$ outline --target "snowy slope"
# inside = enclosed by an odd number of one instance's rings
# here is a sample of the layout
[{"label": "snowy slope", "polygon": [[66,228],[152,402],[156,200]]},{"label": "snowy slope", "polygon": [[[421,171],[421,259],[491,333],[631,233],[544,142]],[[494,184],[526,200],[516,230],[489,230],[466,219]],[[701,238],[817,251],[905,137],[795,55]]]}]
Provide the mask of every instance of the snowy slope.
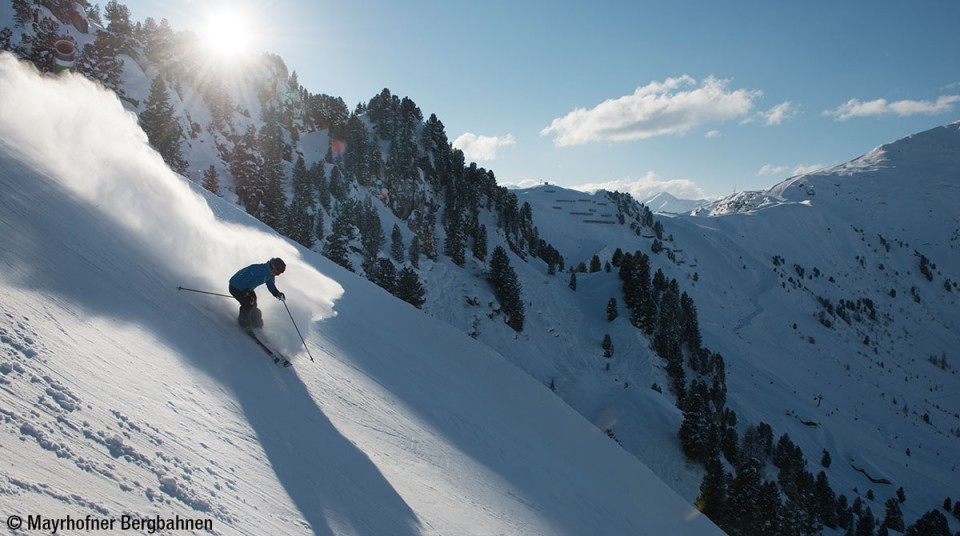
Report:
[{"label": "snowy slope", "polygon": [[[700,210],[700,217],[674,219],[667,228],[686,249],[697,251],[701,265],[709,265],[693,288],[707,342],[728,357],[732,407],[752,420],[769,419],[771,413],[783,413],[782,425],[811,458],[827,447],[836,461],[830,477],[852,489],[874,489],[880,504],[901,484],[913,498],[903,506],[909,519],[957,494],[960,479],[960,382],[958,360],[960,313],[960,211],[960,122],[889,143],[849,163],[787,180],[764,192],[724,200]],[[845,307],[847,319],[830,313],[824,302],[836,307],[841,300],[865,303],[870,299],[872,307]],[[921,254],[935,266],[929,280],[920,272]],[[888,479],[892,484],[875,484],[856,468],[864,469],[875,479]],[[946,367],[930,362],[943,357]]]},{"label": "snowy slope", "polygon": [[[959,348],[960,300],[960,124],[956,123],[893,142],[847,164],[788,180],[764,192],[743,192],[704,207],[691,216],[657,215],[667,237],[662,254],[651,254],[652,238],[622,226],[596,223],[606,198],[549,187],[516,192],[531,205],[542,236],[568,256],[568,266],[596,255],[607,261],[613,248],[650,253],[653,269],[661,269],[695,299],[705,346],[724,355],[727,366],[728,405],[739,414],[739,429],[764,421],[771,424],[776,435],[787,433],[803,450],[813,472],[818,472],[821,452],[826,448],[834,461],[828,473],[837,493],[863,498],[876,514],[901,485],[910,499],[902,506],[908,522],[960,492],[960,407]],[[614,273],[579,274],[577,291],[552,306],[558,338],[578,331],[596,339],[595,346],[569,353],[562,343],[553,355],[571,362],[599,363],[599,337],[610,332],[617,349],[608,370],[593,373],[600,379],[590,382],[588,372],[580,371],[578,385],[561,385],[564,398],[601,428],[610,428],[628,449],[691,501],[698,492],[697,468],[684,465],[682,455],[670,451],[666,440],[679,421],[648,386],[662,380],[662,362],[618,320],[608,324],[601,316],[607,298],[620,296]],[[931,281],[920,271],[921,255],[930,260]],[[525,357],[500,350],[537,376],[537,368],[523,365]]]},{"label": "snowy slope", "polygon": [[[713,534],[718,530],[634,458],[536,382],[476,341],[392,298],[378,288],[281,239],[231,205],[196,190],[165,168],[119,100],[78,77],[42,78],[4,54],[0,58],[0,263],[0,451],[0,508],[5,514],[113,518],[123,515],[203,518],[221,534]],[[280,303],[261,297],[270,343],[295,358],[294,369],[277,369],[234,325],[235,304],[229,299],[176,291],[178,285],[220,292],[234,269],[276,255],[286,259],[289,269],[278,281],[315,362],[309,360]]]}]

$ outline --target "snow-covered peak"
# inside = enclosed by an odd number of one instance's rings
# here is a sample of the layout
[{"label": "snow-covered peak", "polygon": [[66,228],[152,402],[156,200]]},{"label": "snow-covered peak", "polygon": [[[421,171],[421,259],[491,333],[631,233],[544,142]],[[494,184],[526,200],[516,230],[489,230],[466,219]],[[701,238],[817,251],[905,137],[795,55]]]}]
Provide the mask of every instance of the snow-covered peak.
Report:
[{"label": "snow-covered peak", "polygon": [[646,200],[641,201],[656,213],[662,213],[683,214],[688,213],[707,203],[707,200],[698,200],[680,199],[666,192],[661,192]]}]

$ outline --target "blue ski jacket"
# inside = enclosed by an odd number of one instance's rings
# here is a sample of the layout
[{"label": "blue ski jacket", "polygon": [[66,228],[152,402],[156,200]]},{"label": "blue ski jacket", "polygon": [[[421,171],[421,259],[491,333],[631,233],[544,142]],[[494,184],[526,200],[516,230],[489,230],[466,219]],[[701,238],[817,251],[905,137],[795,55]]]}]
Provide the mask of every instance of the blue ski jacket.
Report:
[{"label": "blue ski jacket", "polygon": [[269,262],[261,264],[253,264],[242,269],[232,276],[229,281],[229,285],[243,291],[252,290],[265,283],[273,296],[278,297],[280,293],[275,284],[275,278],[270,269]]}]

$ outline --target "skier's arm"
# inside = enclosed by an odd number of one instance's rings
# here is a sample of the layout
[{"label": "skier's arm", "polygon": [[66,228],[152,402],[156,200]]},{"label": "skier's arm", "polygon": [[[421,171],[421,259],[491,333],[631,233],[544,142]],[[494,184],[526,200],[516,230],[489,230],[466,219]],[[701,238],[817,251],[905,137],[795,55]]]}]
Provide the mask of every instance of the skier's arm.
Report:
[{"label": "skier's arm", "polygon": [[272,275],[266,279],[266,284],[270,293],[278,299],[283,299],[283,293],[278,290],[275,284],[275,279]]}]

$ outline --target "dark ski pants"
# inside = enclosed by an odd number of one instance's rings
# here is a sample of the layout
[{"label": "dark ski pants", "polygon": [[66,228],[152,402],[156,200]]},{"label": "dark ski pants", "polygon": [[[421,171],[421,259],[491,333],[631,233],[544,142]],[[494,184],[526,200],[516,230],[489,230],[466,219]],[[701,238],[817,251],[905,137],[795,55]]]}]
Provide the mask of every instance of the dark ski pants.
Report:
[{"label": "dark ski pants", "polygon": [[261,311],[257,308],[257,297],[255,293],[252,289],[241,290],[236,287],[231,285],[229,289],[230,294],[240,303],[238,322],[242,328],[246,329],[250,327],[257,328],[262,328],[263,324]]}]

